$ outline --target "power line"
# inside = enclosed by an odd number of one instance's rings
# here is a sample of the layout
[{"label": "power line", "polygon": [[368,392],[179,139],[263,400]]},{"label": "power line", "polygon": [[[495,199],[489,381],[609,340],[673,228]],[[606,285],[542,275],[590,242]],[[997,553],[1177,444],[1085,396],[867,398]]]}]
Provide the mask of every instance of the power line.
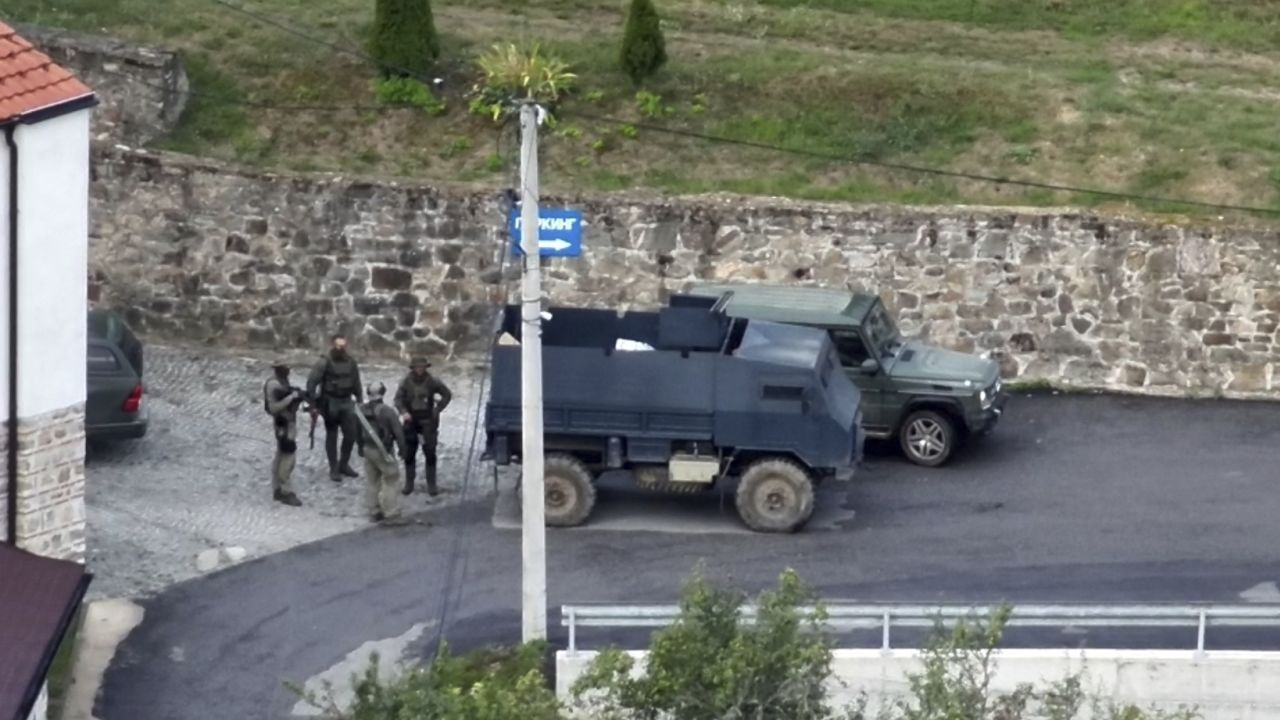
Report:
[{"label": "power line", "polygon": [[[431,655],[437,656],[447,636],[449,617],[460,602],[469,566],[469,556],[461,542],[467,525],[460,525],[455,529],[446,563],[446,572],[442,583],[440,616],[438,621]],[[473,468],[476,463],[475,448],[481,429],[482,418],[481,413],[490,373],[492,354],[497,342],[496,321],[502,317],[502,309],[505,304],[505,297],[501,297],[493,304],[495,313],[495,327],[491,337],[488,356],[479,385],[471,429],[471,439],[468,447],[459,504],[465,504],[470,486]],[[507,243],[501,242],[498,248],[499,277],[505,277],[509,253]],[[500,125],[496,151],[501,157],[503,132],[507,130],[512,121],[510,117]],[[460,556],[461,570],[457,571]]]},{"label": "power line", "polygon": [[379,68],[383,68],[420,81],[429,86],[433,85],[433,79],[425,77],[414,71],[399,66],[386,64],[366,52],[332,42],[316,35],[295,28],[271,16],[257,12],[227,0],[209,0],[214,3],[251,18],[261,23],[269,25],[307,41],[324,46],[336,51],[365,61]]},{"label": "power line", "polygon": [[[1087,195],[1131,202],[1177,205],[1220,211],[1232,211],[1276,216],[1280,214],[1280,209],[1228,204],[1065,185],[1054,183],[949,170],[931,167],[882,161],[745,140],[650,124],[632,122],[616,118],[571,110],[560,114],[623,126],[627,125],[643,130],[711,142],[812,158],[827,161],[853,164],[915,174],[993,184]],[[379,67],[386,67],[367,53],[343,47],[290,26],[274,18],[254,12],[227,0],[209,0],[215,3],[280,29],[301,38],[365,60]],[[407,69],[390,66],[390,69],[431,84],[428,80]],[[522,13],[528,12],[522,6]]]},{"label": "power line", "polygon": [[1216,210],[1280,215],[1280,209],[1226,204],[1063,185],[1038,181],[978,174],[914,165],[873,160],[844,155],[707,134],[694,131],[636,122],[574,110],[560,112],[563,117],[573,117],[622,126],[630,126],[640,130],[694,139],[702,141],[788,154],[835,162],[853,164],[918,174],[996,184],[1090,195],[1139,202],[1183,205]]},{"label": "power line", "polygon": [[[273,103],[223,96],[188,88],[185,94],[188,98],[202,99],[216,105],[242,107],[266,111],[305,112],[386,112],[404,110],[422,110],[416,106],[408,104],[392,103],[376,105],[338,105]],[[98,71],[128,79],[138,84],[170,94],[176,93],[175,88],[144,80],[123,69],[98,68]]]}]

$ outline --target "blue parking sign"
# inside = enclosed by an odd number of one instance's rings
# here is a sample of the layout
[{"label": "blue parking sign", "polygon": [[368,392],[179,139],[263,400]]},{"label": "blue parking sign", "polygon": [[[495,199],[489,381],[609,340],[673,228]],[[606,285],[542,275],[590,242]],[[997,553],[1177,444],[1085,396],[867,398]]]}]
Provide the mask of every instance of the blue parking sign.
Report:
[{"label": "blue parking sign", "polygon": [[[539,245],[540,255],[546,257],[576,257],[581,255],[582,245],[582,212],[574,210],[539,207]],[[509,224],[513,255],[522,256],[522,236],[521,232],[522,220],[518,203],[510,213]]]}]

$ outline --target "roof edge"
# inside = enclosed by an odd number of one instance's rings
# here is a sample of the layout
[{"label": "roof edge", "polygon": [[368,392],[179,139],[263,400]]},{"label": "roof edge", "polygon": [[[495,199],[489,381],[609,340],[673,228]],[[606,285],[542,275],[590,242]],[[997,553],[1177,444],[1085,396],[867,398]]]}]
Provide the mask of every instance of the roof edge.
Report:
[{"label": "roof edge", "polygon": [[53,638],[43,653],[35,675],[29,682],[19,708],[19,717],[29,717],[51,669],[55,658],[75,617],[79,612],[89,585],[94,577],[92,573],[84,572],[78,580],[72,596],[64,609]]},{"label": "roof edge", "polygon": [[34,124],[59,117],[80,110],[95,107],[100,103],[94,91],[90,90],[82,94],[68,99],[62,100],[28,111],[7,119],[0,119],[0,126],[19,124]]}]

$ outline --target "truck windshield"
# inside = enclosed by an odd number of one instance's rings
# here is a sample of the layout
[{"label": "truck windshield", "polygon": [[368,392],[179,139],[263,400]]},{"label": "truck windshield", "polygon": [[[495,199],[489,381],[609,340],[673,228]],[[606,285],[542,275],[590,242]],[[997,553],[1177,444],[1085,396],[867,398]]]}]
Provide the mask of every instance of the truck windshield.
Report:
[{"label": "truck windshield", "polygon": [[881,302],[876,302],[864,322],[864,331],[870,344],[881,357],[892,356],[901,344],[897,328]]}]

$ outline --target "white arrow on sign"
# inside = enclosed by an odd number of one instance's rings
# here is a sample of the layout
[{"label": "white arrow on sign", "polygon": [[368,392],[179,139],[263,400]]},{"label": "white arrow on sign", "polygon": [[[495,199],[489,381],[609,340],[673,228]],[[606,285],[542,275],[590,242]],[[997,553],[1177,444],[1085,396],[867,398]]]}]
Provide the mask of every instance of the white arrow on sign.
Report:
[{"label": "white arrow on sign", "polygon": [[[558,239],[539,240],[539,250],[548,249],[560,251],[565,250],[571,247],[572,243],[562,239]],[[519,245],[519,249],[523,250],[523,239]]]}]

